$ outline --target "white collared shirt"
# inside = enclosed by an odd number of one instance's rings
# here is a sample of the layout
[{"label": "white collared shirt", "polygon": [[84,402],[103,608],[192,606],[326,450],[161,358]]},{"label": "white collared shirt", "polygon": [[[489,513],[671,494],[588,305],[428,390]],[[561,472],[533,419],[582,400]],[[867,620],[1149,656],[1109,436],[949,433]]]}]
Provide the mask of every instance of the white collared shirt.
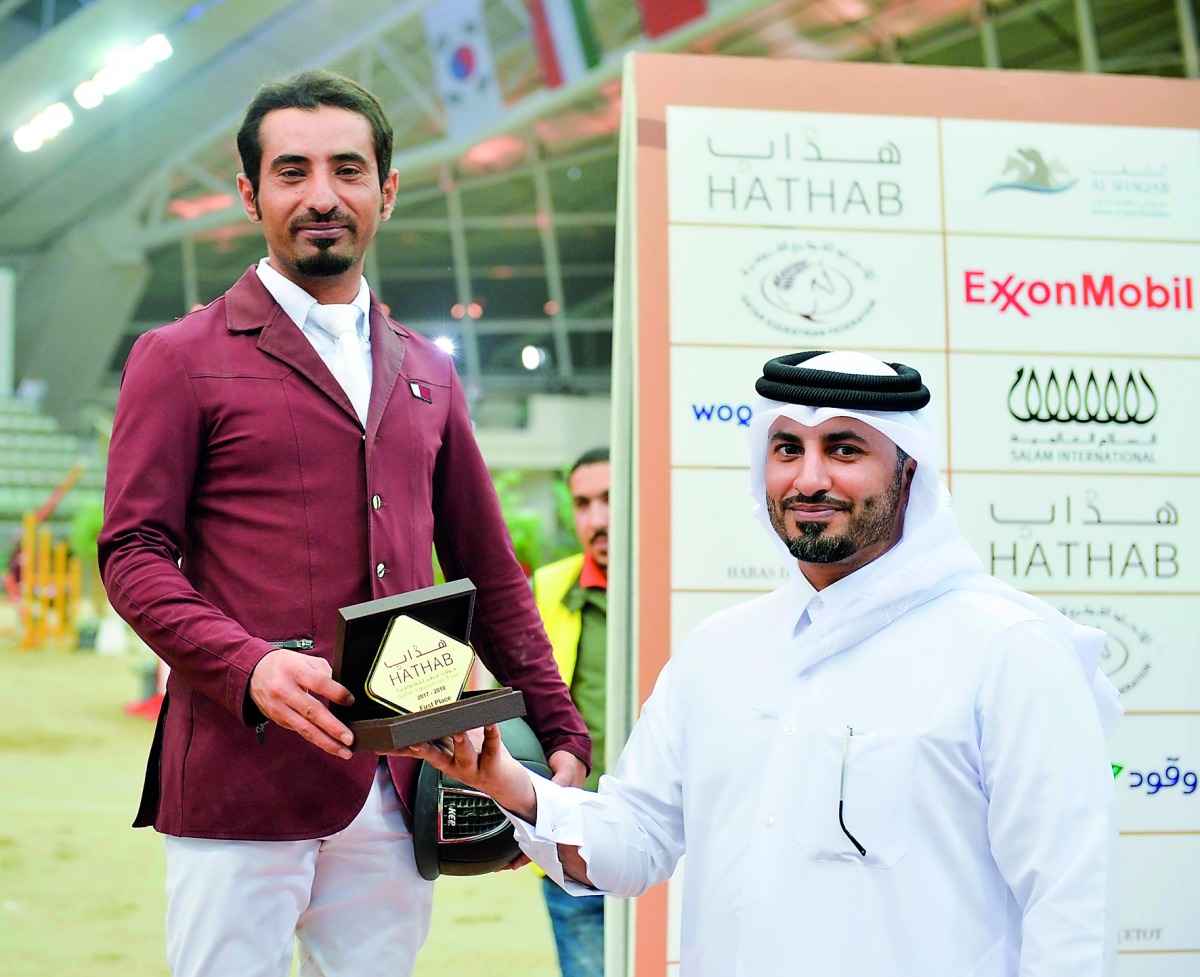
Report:
[{"label": "white collared shirt", "polygon": [[[270,266],[269,259],[263,257],[256,267],[260,280],[290,319],[296,324],[325,364],[333,373],[333,359],[337,344],[337,339],[308,321],[309,309],[319,303],[303,289]],[[371,351],[369,317],[370,307],[370,292],[368,284],[363,277],[358,293],[352,303],[361,312],[357,328],[357,333],[363,356],[368,379],[373,377]]]}]

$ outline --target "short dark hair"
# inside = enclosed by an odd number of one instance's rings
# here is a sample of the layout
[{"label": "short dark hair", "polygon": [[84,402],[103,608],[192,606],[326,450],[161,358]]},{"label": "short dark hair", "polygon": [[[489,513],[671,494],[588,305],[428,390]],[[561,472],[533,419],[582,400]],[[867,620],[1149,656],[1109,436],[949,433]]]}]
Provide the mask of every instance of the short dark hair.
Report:
[{"label": "short dark hair", "polygon": [[378,99],[369,91],[351,79],[325,69],[311,69],[262,85],[247,108],[237,135],[237,145],[244,173],[250,182],[256,198],[258,193],[262,158],[261,125],[263,118],[271,111],[287,108],[315,110],[324,105],[344,109],[363,116],[371,127],[379,179],[381,188],[391,168],[393,130]]},{"label": "short dark hair", "polygon": [[610,459],[610,450],[607,446],[593,448],[586,451],[571,465],[566,474],[567,481],[580,468],[587,465],[603,463],[609,463]]}]

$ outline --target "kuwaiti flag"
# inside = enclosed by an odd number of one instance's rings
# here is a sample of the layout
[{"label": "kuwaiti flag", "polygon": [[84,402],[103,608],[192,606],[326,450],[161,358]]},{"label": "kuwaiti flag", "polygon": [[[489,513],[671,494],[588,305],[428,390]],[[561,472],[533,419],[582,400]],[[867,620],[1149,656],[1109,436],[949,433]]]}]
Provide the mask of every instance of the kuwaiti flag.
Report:
[{"label": "kuwaiti flag", "polygon": [[638,6],[644,30],[649,38],[657,38],[694,19],[707,13],[707,0],[638,0]]},{"label": "kuwaiti flag", "polygon": [[595,38],[584,0],[527,0],[534,41],[546,86],[553,89],[576,80],[600,63],[600,50]]},{"label": "kuwaiti flag", "polygon": [[439,0],[426,9],[423,16],[428,46],[433,60],[435,84],[445,108],[447,131],[453,137],[467,135],[480,130],[496,120],[503,112],[503,102],[495,74],[494,65],[484,23],[481,0]]}]

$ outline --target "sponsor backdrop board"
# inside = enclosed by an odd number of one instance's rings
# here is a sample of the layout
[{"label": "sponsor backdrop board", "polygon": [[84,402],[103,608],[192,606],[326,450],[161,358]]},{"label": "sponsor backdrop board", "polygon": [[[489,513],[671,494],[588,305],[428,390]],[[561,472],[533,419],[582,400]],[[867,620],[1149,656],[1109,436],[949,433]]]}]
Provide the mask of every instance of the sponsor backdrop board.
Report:
[{"label": "sponsor backdrop board", "polygon": [[[613,638],[635,650],[625,686],[614,675],[612,699],[634,716],[672,650],[703,616],[779,585],[785,572],[762,530],[749,515],[746,423],[761,363],[779,353],[812,348],[855,348],[916,366],[928,382],[945,436],[944,466],[964,531],[995,574],[1109,633],[1103,666],[1123,692],[1128,714],[1110,746],[1122,828],[1121,977],[1180,977],[1200,973],[1200,920],[1187,897],[1200,866],[1200,574],[1191,525],[1200,514],[1200,467],[1191,432],[1199,405],[1200,86],[1178,80],[636,54],[625,64],[614,349],[615,537],[627,541],[630,559],[614,567],[615,605],[632,609]],[[645,895],[609,942],[609,972],[658,977],[678,972],[678,890],[674,882]]]}]

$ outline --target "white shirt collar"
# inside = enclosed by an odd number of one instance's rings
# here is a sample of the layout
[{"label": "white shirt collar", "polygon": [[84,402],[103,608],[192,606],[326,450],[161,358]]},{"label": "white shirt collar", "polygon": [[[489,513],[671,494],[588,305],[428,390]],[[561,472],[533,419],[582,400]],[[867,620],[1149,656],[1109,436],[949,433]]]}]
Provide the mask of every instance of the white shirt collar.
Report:
[{"label": "white shirt collar", "polygon": [[[271,267],[268,258],[264,257],[259,262],[256,269],[260,279],[275,300],[294,323],[303,330],[307,320],[309,311],[313,305],[320,304],[309,293]],[[359,333],[361,338],[369,338],[370,289],[364,277],[360,281],[359,291],[352,303],[360,310]]]},{"label": "white shirt collar", "polygon": [[852,600],[856,589],[855,572],[817,591],[801,572],[794,575],[790,583],[796,595],[797,619],[793,628],[793,635],[797,636],[810,626],[820,623],[826,619],[836,617]]}]

